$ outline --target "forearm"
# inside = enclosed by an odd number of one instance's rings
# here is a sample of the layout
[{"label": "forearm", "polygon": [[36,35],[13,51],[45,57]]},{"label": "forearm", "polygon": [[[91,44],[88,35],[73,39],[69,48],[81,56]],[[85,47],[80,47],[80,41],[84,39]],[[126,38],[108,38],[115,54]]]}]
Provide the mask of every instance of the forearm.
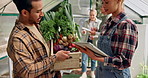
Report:
[{"label": "forearm", "polygon": [[95,57],[94,60],[101,61],[99,62],[104,62],[104,57]]},{"label": "forearm", "polygon": [[53,56],[49,57],[51,58],[47,57],[45,58],[41,61],[34,63],[34,61],[31,61],[31,59],[18,58],[21,59],[22,59],[22,61],[16,62],[15,68],[17,69],[15,71],[20,73],[21,78],[22,77],[29,78],[34,78],[44,73],[45,72],[50,70],[53,66],[55,62],[56,58]]}]

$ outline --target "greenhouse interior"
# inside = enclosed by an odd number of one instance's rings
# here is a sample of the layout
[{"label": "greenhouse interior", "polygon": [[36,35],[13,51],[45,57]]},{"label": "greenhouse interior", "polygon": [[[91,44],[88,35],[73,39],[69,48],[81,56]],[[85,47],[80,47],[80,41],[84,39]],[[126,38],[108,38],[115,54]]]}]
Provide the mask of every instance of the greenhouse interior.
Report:
[{"label": "greenhouse interior", "polygon": [[[128,18],[132,19],[137,26],[138,30],[138,46],[132,60],[130,68],[131,78],[148,78],[148,30],[148,0],[124,0],[124,10],[128,17]],[[51,20],[53,19],[55,14],[59,11],[59,8],[63,8],[61,9],[66,12],[66,16],[69,21],[70,19],[70,25],[73,26],[71,30],[77,33],[77,36],[80,36],[80,32],[78,28],[82,26],[85,20],[89,18],[89,10],[93,8],[94,8],[97,10],[98,14],[97,13],[97,18],[103,22],[106,21],[103,19],[107,18],[106,16],[101,13],[100,9],[102,4],[102,0],[42,0],[43,2],[43,8],[44,16],[42,20],[42,21],[47,20]],[[1,0],[0,3],[0,78],[13,78],[13,65],[12,61],[9,57],[6,50],[10,33],[11,33],[13,27],[14,27],[16,19],[19,17],[19,13],[14,3],[13,4],[13,0]],[[60,70],[61,73],[63,77],[61,78],[79,78],[81,75],[82,74],[81,69],[81,64],[79,65],[80,62],[77,63],[79,64],[71,64],[72,66],[76,66],[79,68],[72,69]],[[92,78],[90,76],[90,60],[88,60],[88,67],[87,67],[89,71],[87,73],[89,74],[88,78]],[[81,60],[81,55],[78,56],[79,59],[77,60]],[[61,19],[59,20],[62,20],[62,16],[61,14]],[[64,16],[63,17],[63,19],[66,19]],[[57,23],[58,23],[58,21],[54,22]],[[49,39],[51,38],[46,38]]]}]

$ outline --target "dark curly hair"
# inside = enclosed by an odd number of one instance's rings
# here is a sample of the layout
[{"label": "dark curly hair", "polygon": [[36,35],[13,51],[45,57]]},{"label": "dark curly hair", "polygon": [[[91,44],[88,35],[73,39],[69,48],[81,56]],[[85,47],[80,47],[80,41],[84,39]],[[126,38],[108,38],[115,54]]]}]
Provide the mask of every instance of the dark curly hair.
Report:
[{"label": "dark curly hair", "polygon": [[42,1],[40,0],[13,0],[13,1],[15,4],[20,14],[23,9],[24,9],[30,12],[33,7],[32,6],[32,1]]}]

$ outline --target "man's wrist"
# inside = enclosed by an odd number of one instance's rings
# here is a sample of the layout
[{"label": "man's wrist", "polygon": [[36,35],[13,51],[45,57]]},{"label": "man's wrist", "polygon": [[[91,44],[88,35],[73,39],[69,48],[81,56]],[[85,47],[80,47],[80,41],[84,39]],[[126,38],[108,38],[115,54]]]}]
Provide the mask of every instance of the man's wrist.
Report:
[{"label": "man's wrist", "polygon": [[55,60],[57,58],[56,54],[54,54],[53,57]]}]

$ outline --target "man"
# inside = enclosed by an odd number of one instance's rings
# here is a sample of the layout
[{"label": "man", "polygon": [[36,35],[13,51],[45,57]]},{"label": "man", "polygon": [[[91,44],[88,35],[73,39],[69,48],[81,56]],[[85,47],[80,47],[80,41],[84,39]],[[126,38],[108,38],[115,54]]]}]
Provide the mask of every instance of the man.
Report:
[{"label": "man", "polygon": [[46,43],[39,31],[39,27],[38,23],[39,23],[41,19],[44,15],[42,11],[42,0],[13,0],[20,14],[19,19],[17,19],[14,27],[10,35],[8,43],[7,50],[9,57],[12,59],[13,63],[13,68],[14,78],[52,78],[53,76],[53,72],[51,69],[56,61],[62,61],[70,57],[68,55],[69,51],[60,51],[53,55],[50,54],[49,48]]}]

